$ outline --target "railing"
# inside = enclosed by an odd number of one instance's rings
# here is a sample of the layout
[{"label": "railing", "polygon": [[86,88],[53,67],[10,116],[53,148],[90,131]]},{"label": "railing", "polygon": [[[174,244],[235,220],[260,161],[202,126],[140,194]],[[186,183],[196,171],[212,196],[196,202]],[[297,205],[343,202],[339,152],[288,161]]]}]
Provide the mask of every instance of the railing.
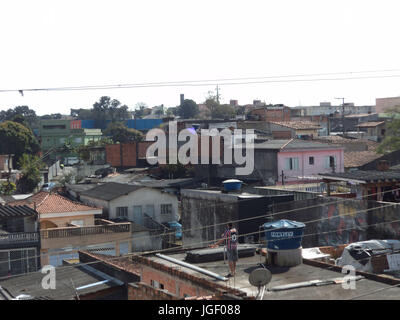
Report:
[{"label": "railing", "polygon": [[144,214],[144,226],[149,229],[163,230],[168,229],[167,227],[160,223],[150,216],[145,213]]},{"label": "railing", "polygon": [[34,242],[38,242],[39,240],[39,233],[37,232],[24,232],[22,233],[18,233],[0,234],[0,245],[4,244],[25,243]]},{"label": "railing", "polygon": [[45,229],[40,231],[41,235],[41,238],[47,239],[50,238],[62,238],[80,236],[86,236],[103,234],[118,233],[123,233],[132,231],[130,230],[131,223],[116,223],[115,224],[105,225],[100,225],[85,227],[73,227],[55,228]]}]

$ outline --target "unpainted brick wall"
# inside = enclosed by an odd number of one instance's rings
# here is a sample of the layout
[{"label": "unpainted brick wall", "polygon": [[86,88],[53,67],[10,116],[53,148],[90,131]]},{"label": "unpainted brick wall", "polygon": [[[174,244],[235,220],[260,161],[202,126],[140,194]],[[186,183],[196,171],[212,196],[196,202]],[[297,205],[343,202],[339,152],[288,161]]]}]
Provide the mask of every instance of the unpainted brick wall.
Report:
[{"label": "unpainted brick wall", "polygon": [[128,300],[178,300],[179,298],[175,295],[171,293],[164,290],[157,289],[143,283],[139,282],[140,283],[134,283],[128,284]]}]

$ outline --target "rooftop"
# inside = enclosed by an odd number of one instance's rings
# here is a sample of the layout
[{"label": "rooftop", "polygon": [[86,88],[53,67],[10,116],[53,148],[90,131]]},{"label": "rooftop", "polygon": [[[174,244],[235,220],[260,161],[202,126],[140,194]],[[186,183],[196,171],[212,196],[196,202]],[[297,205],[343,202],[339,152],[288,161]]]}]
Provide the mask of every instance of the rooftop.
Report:
[{"label": "rooftop", "polygon": [[297,130],[306,129],[319,129],[322,127],[317,123],[309,121],[270,121],[270,123],[294,129],[299,129]]},{"label": "rooftop", "polygon": [[354,172],[336,173],[328,173],[320,174],[323,178],[332,180],[345,181],[352,181],[360,183],[364,183],[384,181],[390,182],[395,181],[400,181],[400,171],[396,170],[382,171],[375,170],[365,171],[358,170]]},{"label": "rooftop", "polygon": [[2,218],[15,217],[24,217],[33,216],[37,215],[37,212],[29,207],[25,205],[18,206],[0,205],[0,217]]},{"label": "rooftop", "polygon": [[[9,278],[0,281],[0,286],[9,294],[14,298],[20,295],[30,295],[33,299],[67,300],[76,299],[77,292],[80,296],[93,293],[109,288],[121,286],[122,282],[112,278],[88,266],[65,266],[56,269],[56,288],[49,290],[42,287],[43,274],[40,272],[34,272],[24,275]],[[0,292],[0,300],[7,299]]]},{"label": "rooftop", "polygon": [[280,139],[273,139],[269,140],[259,143],[255,143],[254,146],[255,149],[270,149],[283,150],[306,149],[340,149],[340,146],[334,146],[331,144],[313,141],[296,139],[278,140]]},{"label": "rooftop", "polygon": [[101,208],[92,207],[78,202],[72,201],[58,194],[45,191],[41,191],[25,199],[9,202],[8,205],[13,206],[18,206],[25,205],[35,210],[41,214],[50,213],[79,212],[77,211],[91,211],[100,209]]},{"label": "rooftop", "polygon": [[366,128],[375,127],[380,125],[385,124],[385,121],[381,121],[379,122],[365,122],[358,125],[357,126],[357,127],[362,128]]},{"label": "rooftop", "polygon": [[353,152],[344,152],[344,167],[347,168],[354,168],[359,167],[379,158],[383,156],[373,151],[355,151]]},{"label": "rooftop", "polygon": [[[339,278],[343,278],[343,273],[332,270],[331,266],[321,267],[313,266],[305,260],[302,260],[306,263],[293,267],[264,266],[272,273],[272,280],[267,286],[263,299],[266,300],[332,300],[346,300],[380,289],[387,289],[362,298],[364,299],[400,299],[400,288],[390,288],[389,284],[371,280],[366,278],[356,281],[356,290],[346,290],[340,284],[336,284],[331,280]],[[257,288],[253,287],[249,282],[249,276],[252,271],[258,268],[262,268],[266,258],[257,254],[251,257],[239,258],[237,265],[237,270],[235,278],[230,278],[227,282],[220,280],[216,280],[206,275],[185,267],[180,267],[181,270],[193,275],[237,289],[246,292],[248,296],[256,296],[257,292]],[[203,263],[192,263],[193,265],[224,276],[229,272],[228,264],[222,260]],[[312,286],[281,290],[271,290],[279,286],[317,280],[326,281],[330,284],[320,286],[310,285]],[[173,268],[180,266],[156,256],[150,256],[149,259]],[[187,253],[179,253],[177,254],[169,254],[168,256],[184,262]]]},{"label": "rooftop", "polygon": [[123,183],[109,182],[104,184],[103,184],[82,192],[80,196],[87,196],[92,198],[101,199],[107,201],[109,201],[128,194],[137,190],[143,188],[143,186],[133,185]]}]

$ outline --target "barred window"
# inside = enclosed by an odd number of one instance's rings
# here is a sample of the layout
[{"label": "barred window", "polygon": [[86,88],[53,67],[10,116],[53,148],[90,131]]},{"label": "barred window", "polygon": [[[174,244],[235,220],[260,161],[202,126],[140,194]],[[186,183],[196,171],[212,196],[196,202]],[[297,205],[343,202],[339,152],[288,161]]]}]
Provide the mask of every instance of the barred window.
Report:
[{"label": "barred window", "polygon": [[116,210],[117,217],[128,217],[128,207],[117,207]]},{"label": "barred window", "polygon": [[161,214],[165,214],[165,215],[173,213],[172,212],[172,204],[162,204],[161,207]]}]

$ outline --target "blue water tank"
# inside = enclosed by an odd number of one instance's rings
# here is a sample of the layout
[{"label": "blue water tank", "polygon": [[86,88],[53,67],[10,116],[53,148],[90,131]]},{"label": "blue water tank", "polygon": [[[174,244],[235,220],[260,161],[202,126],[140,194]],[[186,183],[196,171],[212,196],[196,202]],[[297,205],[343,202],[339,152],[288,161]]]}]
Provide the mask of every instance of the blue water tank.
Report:
[{"label": "blue water tank", "polygon": [[227,191],[234,191],[239,190],[241,189],[242,181],[235,179],[230,179],[222,182],[224,187],[224,190]]},{"label": "blue water tank", "polygon": [[284,250],[297,249],[301,247],[301,243],[305,224],[299,222],[283,219],[278,221],[263,224],[262,228],[263,228],[267,242],[267,249],[280,250]]}]

